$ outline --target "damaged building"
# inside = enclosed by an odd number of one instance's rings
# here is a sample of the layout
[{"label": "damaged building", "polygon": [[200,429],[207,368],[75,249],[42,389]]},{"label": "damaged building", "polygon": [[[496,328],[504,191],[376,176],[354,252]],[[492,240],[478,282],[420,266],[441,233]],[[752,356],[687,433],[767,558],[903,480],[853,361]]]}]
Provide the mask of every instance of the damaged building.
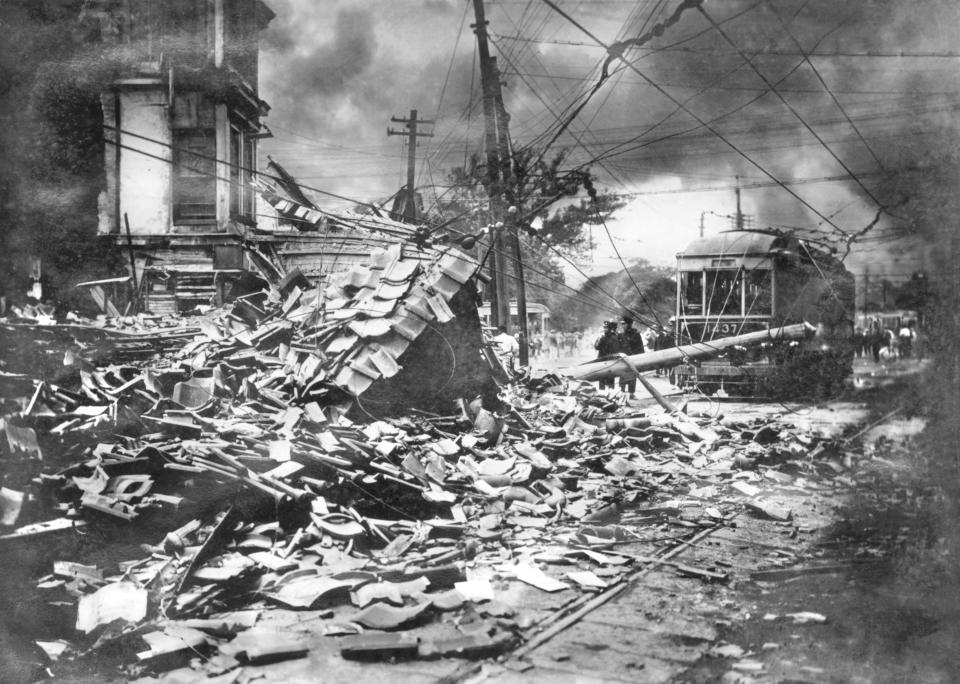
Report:
[{"label": "damaged building", "polygon": [[99,201],[99,235],[128,253],[137,265],[133,280],[144,307],[155,313],[177,313],[229,296],[247,266],[238,237],[257,226],[258,196],[251,182],[258,162],[257,141],[270,133],[261,122],[270,107],[258,97],[258,35],[275,15],[260,0],[170,1],[166,3],[89,2],[80,21],[97,26],[95,33],[106,49],[123,55],[122,66],[100,98],[103,114],[105,190]]},{"label": "damaged building", "polygon": [[[337,342],[334,354],[353,353],[335,380],[348,393],[358,396],[375,380],[400,376],[386,387],[376,410],[387,409],[405,395],[400,387],[406,374],[441,377],[423,396],[455,396],[467,386],[472,397],[490,373],[479,353],[480,333],[473,281],[476,264],[416,244],[417,227],[372,214],[322,212],[278,163],[271,162],[271,174],[258,175],[258,141],[271,133],[261,120],[270,108],[258,95],[258,36],[275,15],[260,0],[219,0],[215,2],[130,3],[96,2],[85,7],[80,22],[95,26],[99,41],[124,54],[123,66],[100,97],[103,115],[105,189],[99,201],[99,235],[135,264],[130,284],[137,309],[157,315],[189,313],[199,305],[222,304],[269,281],[276,285],[288,272],[294,275],[285,282],[302,292],[315,283],[322,294],[331,274],[345,276],[332,285],[342,296],[322,301],[324,309],[354,331]],[[426,373],[420,358],[442,362],[443,372]],[[367,351],[354,351],[352,347],[365,338],[377,338]],[[352,322],[346,304],[364,322]]]}]

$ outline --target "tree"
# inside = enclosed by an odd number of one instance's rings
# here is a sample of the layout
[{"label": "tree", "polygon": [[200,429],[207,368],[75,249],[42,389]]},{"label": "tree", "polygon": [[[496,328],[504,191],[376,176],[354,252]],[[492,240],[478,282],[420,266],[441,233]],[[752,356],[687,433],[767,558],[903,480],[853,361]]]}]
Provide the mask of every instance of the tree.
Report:
[{"label": "tree", "polygon": [[583,228],[588,225],[603,225],[604,221],[626,205],[626,196],[611,192],[597,193],[596,199],[580,198],[576,204],[568,204],[550,215],[545,212],[542,217],[543,221],[539,234],[546,243],[559,249],[572,258],[582,256],[585,250],[589,249],[588,238]]},{"label": "tree", "polygon": [[[529,300],[542,302],[550,308],[553,325],[566,330],[591,327],[604,318],[614,318],[618,313],[636,312],[639,321],[653,325],[658,318],[665,320],[673,311],[674,287],[671,269],[658,269],[643,261],[635,261],[626,272],[608,274],[577,290],[566,285],[563,262],[582,258],[589,247],[586,227],[601,225],[627,203],[627,195],[595,190],[588,170],[561,171],[565,153],[561,152],[548,162],[535,157],[531,151],[520,151],[513,160],[509,197],[515,204]],[[486,167],[480,155],[474,153],[465,166],[452,169],[447,175],[447,188],[428,220],[435,228],[441,226],[452,233],[451,239],[457,240],[466,235],[478,235],[493,223],[485,185]],[[652,314],[629,276],[635,279],[649,302],[655,302],[656,316]]]},{"label": "tree", "polygon": [[676,288],[673,270],[668,267],[654,266],[642,259],[637,259],[628,264],[627,271],[615,271],[595,277],[581,286],[567,308],[567,315],[578,322],[578,327],[597,327],[603,319],[613,319],[625,314],[632,314],[640,326],[655,328],[666,321],[674,313]]}]

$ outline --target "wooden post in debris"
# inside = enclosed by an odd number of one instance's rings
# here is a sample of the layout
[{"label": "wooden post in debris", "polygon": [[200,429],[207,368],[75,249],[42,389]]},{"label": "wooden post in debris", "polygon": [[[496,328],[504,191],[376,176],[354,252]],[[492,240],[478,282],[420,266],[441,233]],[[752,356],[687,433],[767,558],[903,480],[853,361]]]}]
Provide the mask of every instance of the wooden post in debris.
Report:
[{"label": "wooden post in debris", "polygon": [[635,375],[637,379],[651,396],[655,399],[660,406],[670,413],[676,413],[677,409],[652,385],[646,377],[644,377],[634,364],[626,355],[621,353],[620,356],[622,362],[628,366]]},{"label": "wooden post in debris", "polygon": [[133,295],[133,313],[137,313],[139,306],[139,291],[135,257],[132,239],[132,235],[128,215],[124,211],[124,220],[131,271],[131,280]]}]

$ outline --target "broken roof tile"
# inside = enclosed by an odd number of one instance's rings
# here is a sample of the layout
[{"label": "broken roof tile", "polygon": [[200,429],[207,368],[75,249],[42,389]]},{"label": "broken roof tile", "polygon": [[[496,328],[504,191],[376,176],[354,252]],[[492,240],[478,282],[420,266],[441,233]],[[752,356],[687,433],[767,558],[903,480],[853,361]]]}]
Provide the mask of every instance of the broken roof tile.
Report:
[{"label": "broken roof tile", "polygon": [[390,320],[391,327],[401,336],[409,341],[416,340],[427,326],[427,321],[423,318],[419,316],[410,314],[405,311],[393,316]]},{"label": "broken roof tile", "polygon": [[364,313],[367,317],[375,318],[387,316],[393,312],[399,303],[394,299],[382,299],[371,296],[357,302],[356,308]]},{"label": "broken roof tile", "polygon": [[396,300],[402,298],[410,289],[411,283],[407,282],[396,284],[392,284],[382,279],[375,292],[375,297],[387,300]]},{"label": "broken roof tile", "polygon": [[410,295],[404,300],[403,309],[407,315],[415,315],[426,321],[432,321],[435,317],[427,302],[427,294],[422,288],[418,287],[410,291]]},{"label": "broken roof tile", "polygon": [[382,279],[387,282],[393,284],[403,283],[411,279],[417,272],[420,267],[420,262],[417,260],[410,259],[408,260],[397,260],[384,269]]},{"label": "broken roof tile", "polygon": [[399,372],[400,367],[396,360],[389,352],[382,348],[378,348],[369,355],[370,360],[384,378],[392,377]]},{"label": "broken roof tile", "polygon": [[453,312],[447,304],[445,300],[439,295],[431,295],[427,300],[430,307],[436,316],[437,320],[442,323],[452,320],[455,316]]},{"label": "broken roof tile", "polygon": [[333,382],[338,386],[345,389],[354,396],[358,396],[368,389],[374,381],[373,379],[348,367],[344,367],[339,372]]},{"label": "broken roof tile", "polygon": [[377,319],[368,319],[360,321],[353,321],[348,324],[348,328],[362,338],[371,338],[383,336],[391,330],[391,321],[379,318]]},{"label": "broken roof tile", "polygon": [[445,253],[439,260],[439,267],[444,274],[464,285],[476,272],[478,265],[475,258],[469,257],[461,252],[452,250]]},{"label": "broken roof tile", "polygon": [[428,285],[446,300],[452,299],[463,285],[454,279],[442,274],[438,274],[437,278],[427,281]]}]

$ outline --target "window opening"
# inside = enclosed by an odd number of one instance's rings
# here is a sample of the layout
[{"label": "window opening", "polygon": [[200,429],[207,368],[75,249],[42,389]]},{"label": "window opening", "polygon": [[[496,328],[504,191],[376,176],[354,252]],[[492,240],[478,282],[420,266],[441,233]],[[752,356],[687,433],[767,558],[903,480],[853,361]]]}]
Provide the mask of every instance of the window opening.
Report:
[{"label": "window opening", "polygon": [[757,315],[770,315],[772,311],[772,270],[753,270],[747,274],[746,283],[746,298],[749,308],[748,314]]},{"label": "window opening", "polygon": [[187,129],[173,131],[174,189],[173,187],[174,220],[181,221],[216,219],[216,194],[215,163],[216,147],[213,129]]},{"label": "window opening", "polygon": [[714,316],[727,315],[742,315],[741,275],[739,269],[735,270],[719,270],[708,272],[708,315]]},{"label": "window opening", "polygon": [[703,273],[699,271],[691,271],[681,273],[681,311],[689,315],[701,315],[703,312]]}]

